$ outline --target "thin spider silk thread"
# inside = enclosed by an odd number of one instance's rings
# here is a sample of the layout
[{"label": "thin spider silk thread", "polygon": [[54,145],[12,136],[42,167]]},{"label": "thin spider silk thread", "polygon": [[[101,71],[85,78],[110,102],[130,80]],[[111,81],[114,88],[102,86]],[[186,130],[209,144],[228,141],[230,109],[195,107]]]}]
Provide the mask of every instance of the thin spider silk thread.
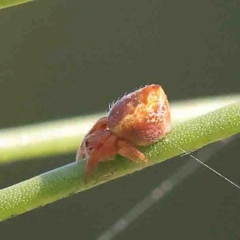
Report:
[{"label": "thin spider silk thread", "polygon": [[[96,240],[110,240],[120,233],[126,228],[135,220],[141,215],[145,213],[154,204],[164,198],[174,187],[178,185],[191,174],[195,172],[201,165],[200,165],[198,161],[190,161],[181,167],[173,174],[168,178],[161,182],[157,187],[152,190],[150,194],[140,201],[132,208],[122,217],[118,220],[98,237],[97,236]],[[215,154],[230,142],[234,137],[224,140],[213,146],[209,149],[200,151],[199,155],[201,155],[201,159],[205,159],[205,161],[209,160],[213,154]],[[184,151],[184,155],[189,155],[188,151]],[[204,167],[206,165],[203,160],[200,163],[204,163]]]},{"label": "thin spider silk thread", "polygon": [[198,162],[207,168],[214,173],[228,182],[240,190],[240,186],[232,181],[228,178],[223,175],[219,172],[215,170],[205,163],[198,158],[194,156],[190,153],[175,144],[172,144],[177,147],[182,151],[184,152],[184,156],[185,155],[191,156],[190,157]]}]

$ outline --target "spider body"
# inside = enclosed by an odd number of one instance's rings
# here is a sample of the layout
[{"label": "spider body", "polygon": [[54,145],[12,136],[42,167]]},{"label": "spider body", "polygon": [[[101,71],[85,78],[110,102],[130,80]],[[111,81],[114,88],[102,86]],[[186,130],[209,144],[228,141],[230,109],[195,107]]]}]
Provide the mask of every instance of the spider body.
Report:
[{"label": "spider body", "polygon": [[171,121],[169,105],[166,95],[160,85],[152,84],[153,85],[148,85],[124,96],[113,105],[110,110],[107,117],[100,118],[84,138],[78,150],[76,160],[78,161],[85,157],[87,158],[86,172],[88,172],[97,168],[98,163],[102,161],[113,160],[116,154],[119,154],[127,158],[132,161],[137,162],[140,160],[147,162],[148,161],[144,154],[139,151],[136,147],[149,145],[164,137],[171,129]]}]

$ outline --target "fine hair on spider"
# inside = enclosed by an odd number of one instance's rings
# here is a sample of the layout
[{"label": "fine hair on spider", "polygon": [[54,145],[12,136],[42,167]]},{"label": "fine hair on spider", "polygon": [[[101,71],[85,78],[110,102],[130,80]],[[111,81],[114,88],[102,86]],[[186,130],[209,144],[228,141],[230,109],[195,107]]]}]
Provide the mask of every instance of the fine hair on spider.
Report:
[{"label": "fine hair on spider", "polygon": [[[125,92],[122,97],[120,97],[110,103],[109,104],[109,112],[113,107],[117,102],[118,102],[124,97],[130,93],[132,92]],[[134,92],[142,88],[149,86],[149,84],[144,84],[146,85],[142,85],[139,87],[137,87],[132,90]]]}]

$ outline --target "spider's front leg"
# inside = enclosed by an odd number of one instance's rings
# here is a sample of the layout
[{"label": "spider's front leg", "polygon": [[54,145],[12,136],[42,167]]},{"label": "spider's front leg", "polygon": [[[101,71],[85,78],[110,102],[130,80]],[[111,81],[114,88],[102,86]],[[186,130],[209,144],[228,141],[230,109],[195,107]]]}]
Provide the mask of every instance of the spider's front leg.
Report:
[{"label": "spider's front leg", "polygon": [[91,134],[86,140],[86,150],[88,155],[87,160],[86,168],[86,172],[89,172],[97,168],[98,164],[100,161],[104,161],[113,160],[115,156],[117,153],[117,138],[108,130],[104,130],[106,131],[99,131]]},{"label": "spider's front leg", "polygon": [[94,125],[84,138],[81,144],[78,149],[76,156],[76,161],[80,161],[81,160],[85,157],[88,158],[88,149],[86,145],[87,143],[87,139],[95,132],[99,131],[103,131],[107,129],[107,117],[103,117],[99,119]]}]

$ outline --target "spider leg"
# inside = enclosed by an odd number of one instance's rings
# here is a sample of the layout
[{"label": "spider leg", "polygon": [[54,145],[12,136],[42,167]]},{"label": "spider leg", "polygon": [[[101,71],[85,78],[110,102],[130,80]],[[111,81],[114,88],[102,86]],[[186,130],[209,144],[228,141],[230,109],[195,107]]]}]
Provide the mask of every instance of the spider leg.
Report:
[{"label": "spider leg", "polygon": [[91,129],[85,137],[82,142],[78,149],[76,156],[76,161],[80,161],[81,160],[85,157],[88,157],[89,153],[88,151],[88,147],[86,146],[87,140],[91,141],[91,139],[94,139],[94,136],[91,135],[98,131],[103,131],[107,129],[107,117],[103,117],[99,119]]},{"label": "spider leg", "polygon": [[123,156],[132,161],[137,162],[140,160],[145,161],[143,162],[148,162],[148,160],[142,152],[141,152],[136,148],[132,146],[126,142],[122,140],[119,140],[118,143],[118,154],[122,155]]},{"label": "spider leg", "polygon": [[104,142],[102,146],[100,147],[99,152],[101,156],[102,157],[98,160],[100,161],[104,161],[113,160],[117,153],[117,137],[109,132],[109,134],[108,139]]},{"label": "spider leg", "polygon": [[86,167],[85,168],[85,172],[87,173],[91,172],[97,168],[98,164],[98,159],[97,155],[98,153],[97,151],[93,151],[93,152],[87,159]]},{"label": "spider leg", "polygon": [[81,145],[79,147],[77,151],[76,157],[76,161],[80,161],[81,160],[86,156],[86,158],[88,154],[87,153],[86,148],[84,140]]},{"label": "spider leg", "polygon": [[103,131],[107,129],[107,123],[108,119],[107,117],[103,117],[99,119],[94,125],[88,133],[87,135],[88,135],[94,132],[99,131]]},{"label": "spider leg", "polygon": [[[92,148],[88,158],[87,161],[86,168],[86,172],[88,172],[92,171],[97,168],[98,164],[98,162],[102,161],[106,161],[114,159],[114,158],[117,153],[117,144],[116,136],[112,135],[109,131],[104,131],[106,132],[99,132],[99,134],[96,134],[95,137],[96,138],[95,141],[93,141],[94,144],[98,143],[98,145],[96,147]],[[90,146],[89,144],[88,147]]]}]

